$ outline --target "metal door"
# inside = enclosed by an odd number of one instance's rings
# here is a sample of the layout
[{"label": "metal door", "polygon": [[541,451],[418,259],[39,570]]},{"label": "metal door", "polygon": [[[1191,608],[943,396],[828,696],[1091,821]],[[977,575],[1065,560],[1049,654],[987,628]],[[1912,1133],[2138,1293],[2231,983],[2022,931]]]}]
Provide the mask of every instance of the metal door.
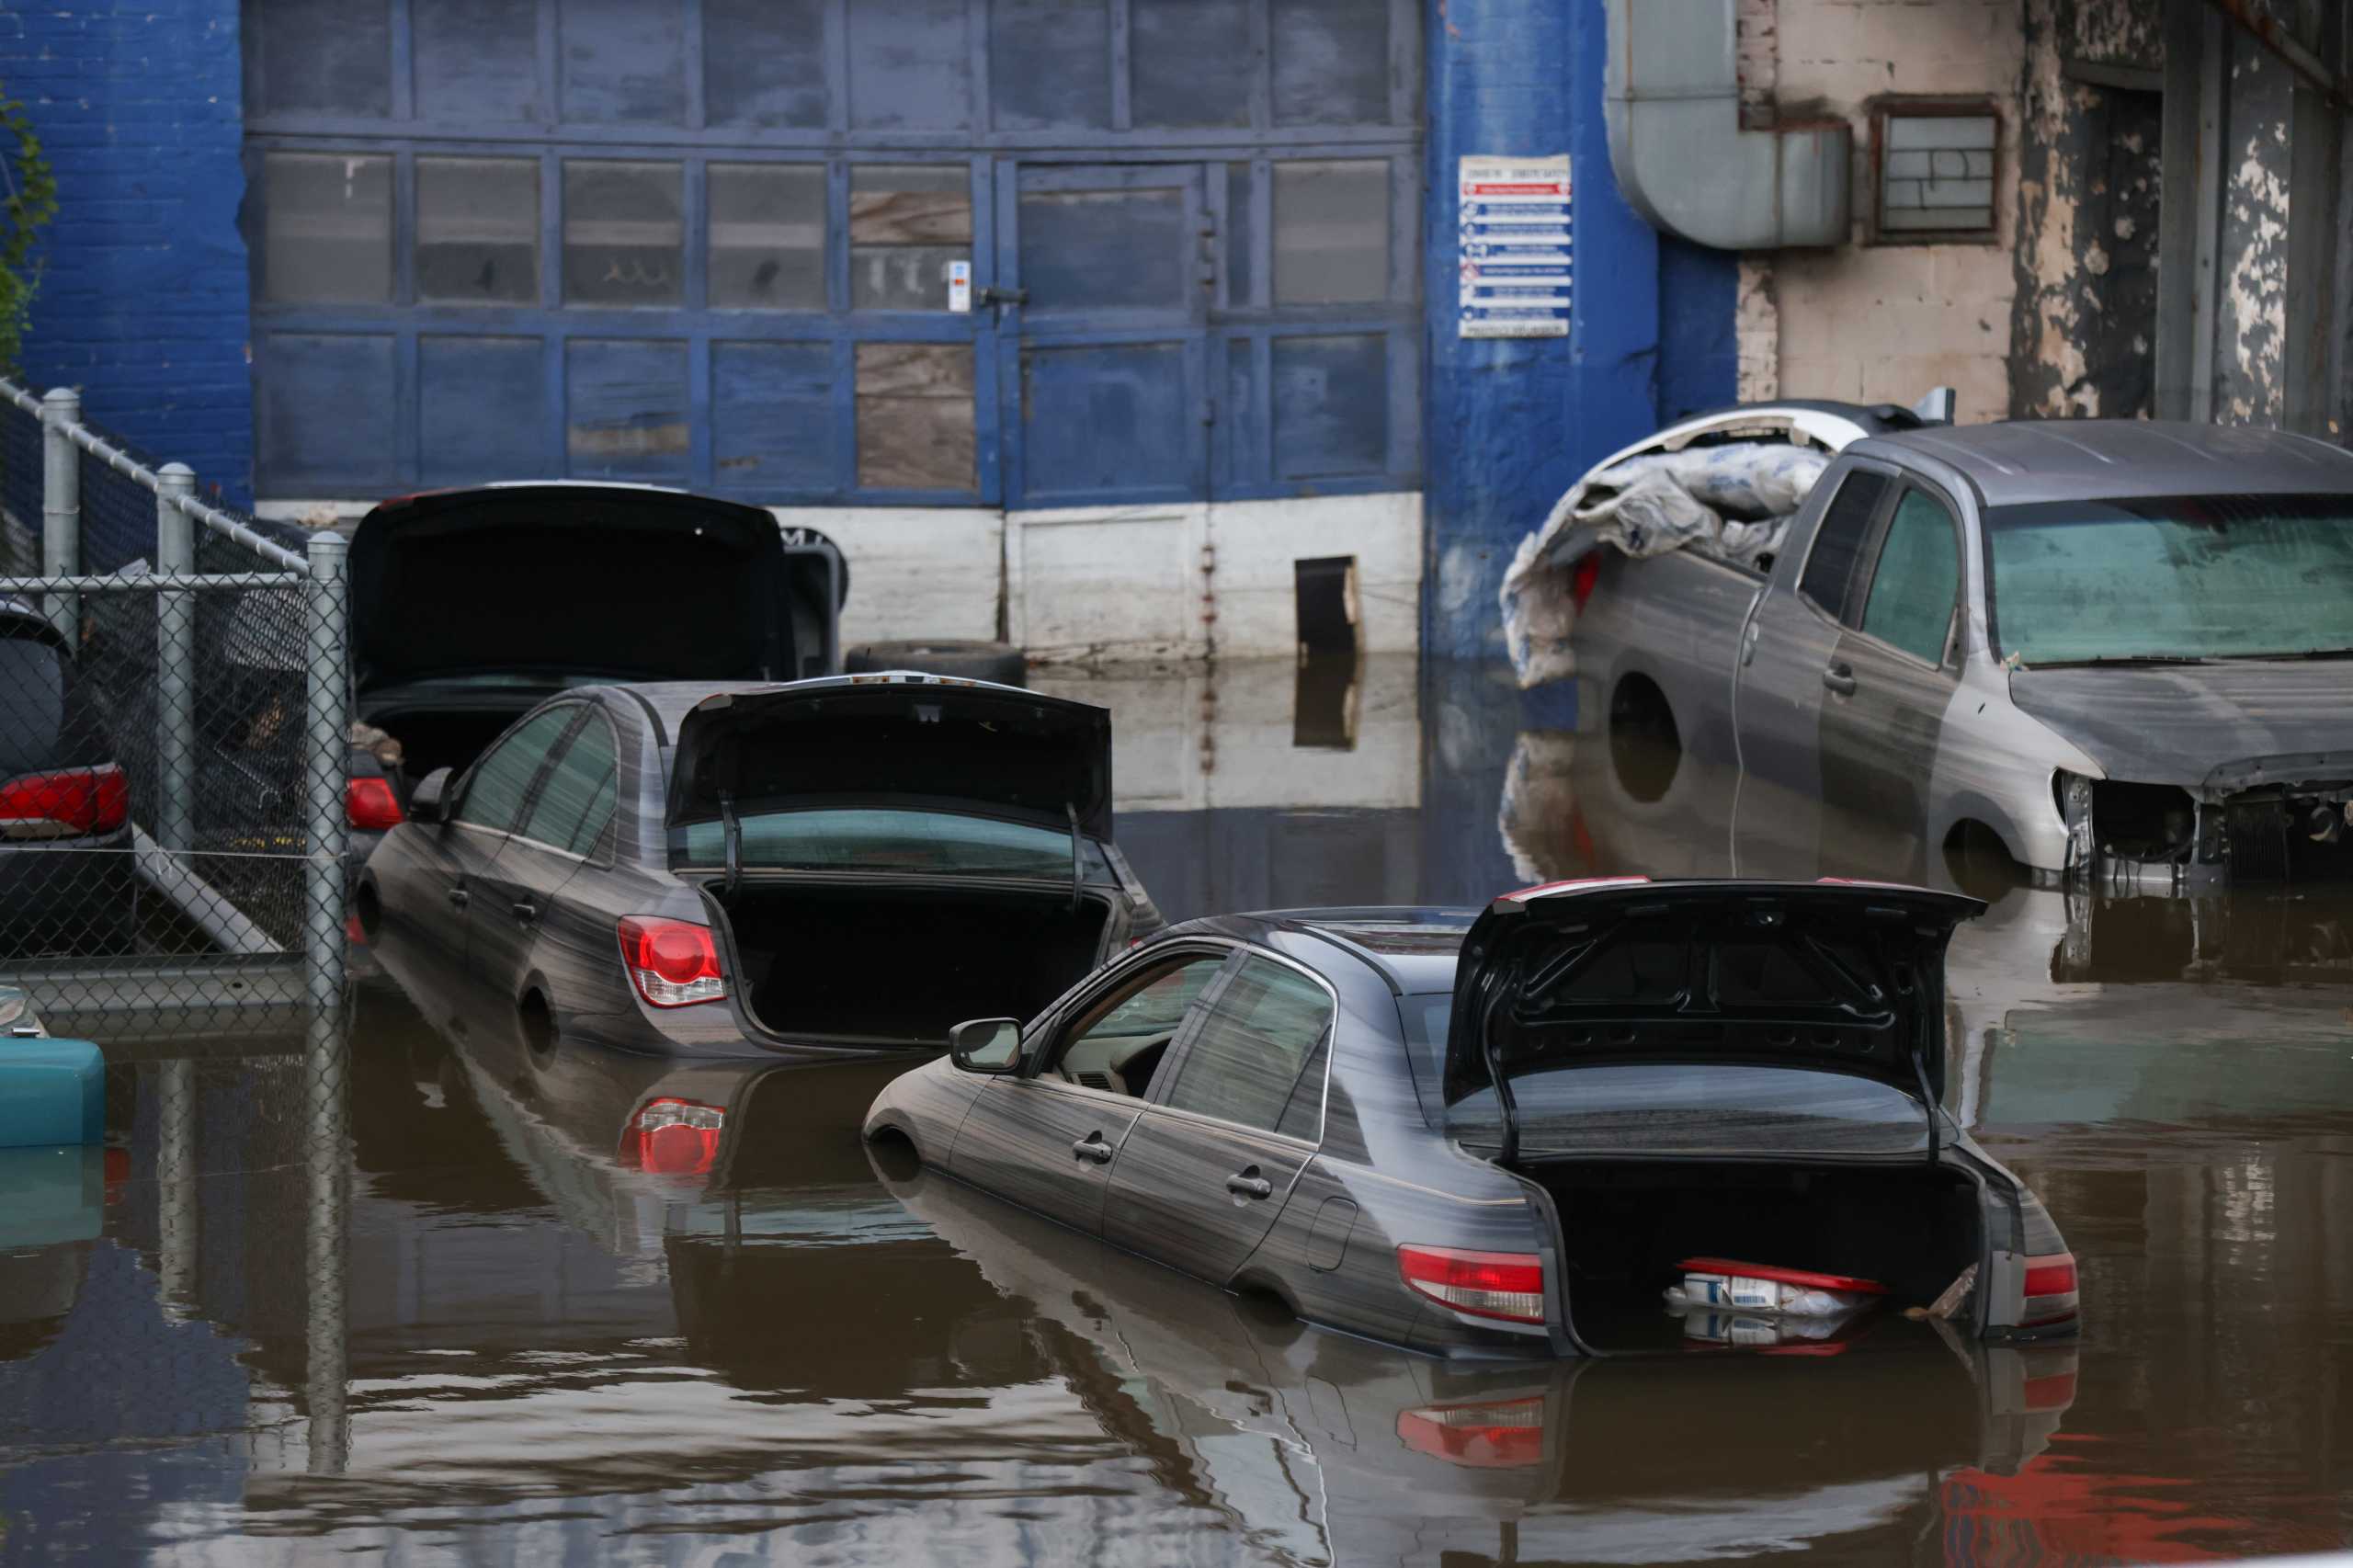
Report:
[{"label": "metal door", "polygon": [[1210,420],[1205,327],[1216,280],[1217,235],[1204,165],[1194,164],[1051,164],[1004,158],[996,167],[995,284],[975,298],[995,312],[1005,503],[1009,509],[1199,499],[1207,494]]}]

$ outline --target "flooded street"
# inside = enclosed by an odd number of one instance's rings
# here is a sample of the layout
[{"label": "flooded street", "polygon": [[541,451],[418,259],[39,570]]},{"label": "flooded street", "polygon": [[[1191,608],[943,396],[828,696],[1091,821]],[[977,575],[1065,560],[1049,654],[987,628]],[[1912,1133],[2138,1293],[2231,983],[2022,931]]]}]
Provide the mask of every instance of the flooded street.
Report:
[{"label": "flooded street", "polygon": [[[1753,1351],[1692,1337],[1669,1355],[1503,1369],[1446,1364],[1317,1332],[870,1153],[856,1131],[873,1094],[915,1058],[825,1067],[680,1062],[536,1048],[509,1008],[453,974],[366,979],[350,1010],[347,1109],[317,1086],[323,1042],[222,1028],[108,1036],[108,1149],[0,1157],[0,1563],[131,1560],[258,1564],[344,1556],[502,1562],[1643,1563],[1796,1557],[1839,1562],[2175,1562],[2328,1549],[2353,1540],[2353,905],[2347,889],[2116,898],[2019,887],[1998,868],[1808,816],[1804,840],[1697,761],[1619,750],[1490,676],[1381,664],[1035,682],[1114,710],[1119,842],[1169,919],[1246,907],[1374,903],[1474,903],[1529,881],[1599,873],[1879,873],[1991,897],[1951,946],[1949,1108],[2041,1196],[2081,1261],[2084,1336],[2063,1347],[1988,1348],[1891,1316],[1851,1336]],[[631,1131],[631,1111],[659,1096],[722,1113],[675,1140]]]}]

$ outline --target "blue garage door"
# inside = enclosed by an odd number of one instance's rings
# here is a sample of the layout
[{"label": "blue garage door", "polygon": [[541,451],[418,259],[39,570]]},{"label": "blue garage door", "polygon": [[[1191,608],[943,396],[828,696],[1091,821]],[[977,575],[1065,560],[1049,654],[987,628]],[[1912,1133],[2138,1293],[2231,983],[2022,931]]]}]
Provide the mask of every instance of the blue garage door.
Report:
[{"label": "blue garage door", "polygon": [[[680,484],[761,502],[1056,505],[1397,490],[1418,479],[1419,9],[1414,0],[245,0],[244,19],[259,494],[358,498],[418,486],[563,474]],[[969,264],[976,303],[951,311],[949,272]]]}]

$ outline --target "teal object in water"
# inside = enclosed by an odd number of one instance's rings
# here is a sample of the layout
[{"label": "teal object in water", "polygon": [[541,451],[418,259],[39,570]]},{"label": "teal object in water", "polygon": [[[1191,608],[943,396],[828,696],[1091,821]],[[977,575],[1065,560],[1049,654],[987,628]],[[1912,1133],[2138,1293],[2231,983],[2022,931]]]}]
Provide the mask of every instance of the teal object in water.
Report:
[{"label": "teal object in water", "polygon": [[87,1041],[41,1038],[23,1039],[0,1037],[0,1148],[67,1145],[94,1145],[102,1142],[104,1128],[103,1055],[97,1045]]}]

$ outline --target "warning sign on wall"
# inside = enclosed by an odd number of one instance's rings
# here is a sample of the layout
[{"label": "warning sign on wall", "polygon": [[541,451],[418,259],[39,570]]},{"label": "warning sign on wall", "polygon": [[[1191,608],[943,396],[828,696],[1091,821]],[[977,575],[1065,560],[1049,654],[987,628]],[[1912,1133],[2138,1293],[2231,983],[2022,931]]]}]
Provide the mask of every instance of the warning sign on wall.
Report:
[{"label": "warning sign on wall", "polygon": [[1460,337],[1466,338],[1564,336],[1568,335],[1572,290],[1571,175],[1568,156],[1537,158],[1467,156],[1459,159]]}]

